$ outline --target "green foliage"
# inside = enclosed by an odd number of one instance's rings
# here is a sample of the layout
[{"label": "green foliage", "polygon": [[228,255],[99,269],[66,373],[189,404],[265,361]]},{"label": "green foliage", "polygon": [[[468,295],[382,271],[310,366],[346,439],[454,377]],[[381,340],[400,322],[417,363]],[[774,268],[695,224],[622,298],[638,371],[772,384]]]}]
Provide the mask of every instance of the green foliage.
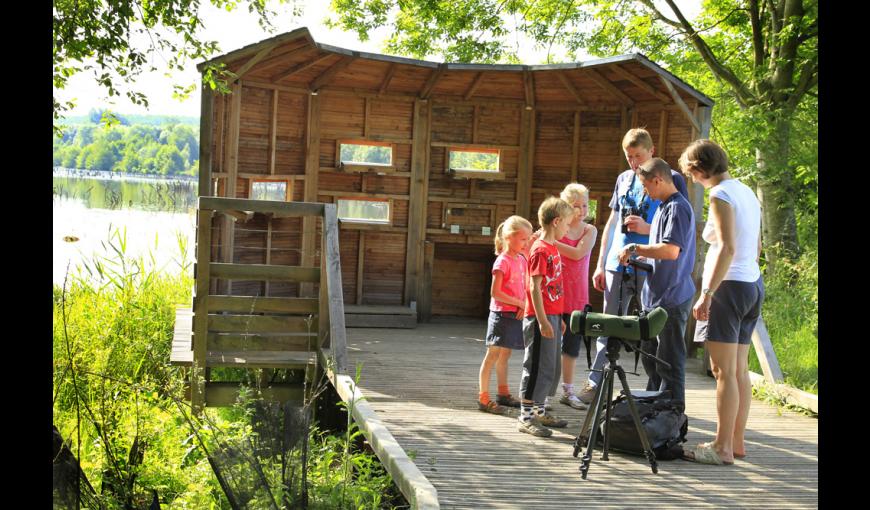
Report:
[{"label": "green foliage", "polygon": [[[134,104],[148,107],[148,99],[138,88],[136,80],[143,71],[153,71],[157,69],[152,62],[158,56],[165,59],[169,71],[182,70],[188,62],[206,59],[217,51],[217,42],[202,39],[203,22],[200,13],[200,0],[55,0],[53,4],[53,89],[63,89],[71,77],[83,71],[92,71],[95,80],[112,97],[124,94]],[[240,4],[246,4],[249,12],[256,13],[263,29],[272,30],[269,20],[274,14],[266,7],[267,0],[208,0],[213,5],[231,12]],[[220,65],[210,65],[204,70],[203,83],[212,89],[226,90],[226,78],[230,76]],[[53,106],[56,132],[62,115],[74,106],[71,102],[62,103],[54,97]],[[194,88],[189,85],[174,85],[174,95],[185,98]]]},{"label": "green foliage", "polygon": [[341,162],[350,163],[363,163],[389,165],[392,164],[392,151],[390,147],[386,146],[355,144],[346,144],[341,144],[340,151],[340,158]]},{"label": "green foliage", "polygon": [[[192,509],[230,509],[199,441],[213,448],[215,440],[247,439],[251,431],[244,409],[205,409],[203,422],[193,418],[183,396],[181,373],[167,365],[171,348],[175,307],[190,304],[193,281],[183,235],[178,242],[179,272],[154,273],[148,262],[153,256],[131,257],[126,250],[126,234],[115,230],[104,244],[104,253],[96,254],[81,267],[72,270],[62,286],[53,285],[53,421],[96,490],[103,509],[146,508],[155,489],[164,508]],[[391,508],[397,495],[389,477],[374,456],[364,450],[358,430],[352,425],[348,436],[329,435],[312,427],[309,439],[309,509]],[[282,466],[266,462],[266,469],[274,481],[275,470]]]},{"label": "green foliage", "polygon": [[497,172],[499,169],[499,155],[495,153],[487,153],[464,151],[450,151],[449,156],[449,165],[451,169],[484,170]]},{"label": "green foliage", "polygon": [[177,123],[158,126],[136,124],[127,126],[122,123],[103,127],[90,124],[62,126],[62,136],[54,138],[54,165],[69,168],[171,176],[176,175],[196,175],[198,171],[199,139],[198,127]]}]

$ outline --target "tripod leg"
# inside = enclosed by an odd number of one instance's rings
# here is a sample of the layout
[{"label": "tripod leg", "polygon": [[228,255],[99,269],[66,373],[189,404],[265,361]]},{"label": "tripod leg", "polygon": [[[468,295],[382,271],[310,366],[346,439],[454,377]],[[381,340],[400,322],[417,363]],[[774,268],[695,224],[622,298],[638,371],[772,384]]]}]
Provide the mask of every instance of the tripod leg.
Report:
[{"label": "tripod leg", "polygon": [[604,433],[603,437],[604,441],[602,455],[602,459],[606,461],[610,459],[608,455],[609,449],[610,427],[613,393],[614,378],[611,374],[607,388],[607,392],[605,406],[605,412]]},{"label": "tripod leg", "polygon": [[613,376],[611,367],[607,366],[604,369],[602,380],[598,387],[594,401],[594,409],[591,420],[591,431],[588,439],[586,452],[583,454],[580,470],[582,479],[586,479],[590,463],[592,459],[592,452],[598,436],[600,418],[605,396],[605,388],[609,381],[611,381]]},{"label": "tripod leg", "polygon": [[597,408],[599,400],[599,394],[601,393],[603,386],[603,376],[602,379],[602,383],[597,386],[595,395],[593,397],[592,401],[589,406],[585,417],[574,443],[573,457],[577,457],[582,447],[582,438],[588,438],[589,432],[593,422],[593,417],[596,413],[593,411]]},{"label": "tripod leg", "polygon": [[657,463],[646,433],[642,426],[633,397],[630,392],[630,388],[627,381],[624,370],[620,366],[616,366],[616,370],[628,400],[629,407],[635,426],[644,449],[644,453],[650,464],[653,473],[657,474]]}]

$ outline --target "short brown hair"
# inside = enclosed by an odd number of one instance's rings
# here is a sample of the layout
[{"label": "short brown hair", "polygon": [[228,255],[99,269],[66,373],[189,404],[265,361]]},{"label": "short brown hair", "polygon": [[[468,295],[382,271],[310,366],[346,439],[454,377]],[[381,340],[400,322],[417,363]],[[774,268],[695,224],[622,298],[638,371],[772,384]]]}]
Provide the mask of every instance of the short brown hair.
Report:
[{"label": "short brown hair", "polygon": [[656,176],[661,177],[665,182],[673,182],[670,165],[664,160],[660,158],[652,158],[639,166],[640,174],[645,180]]},{"label": "short brown hair", "polygon": [[690,169],[693,169],[701,173],[706,178],[726,172],[728,168],[728,157],[724,150],[717,144],[707,139],[699,139],[691,143],[683,152],[679,159],[679,163],[681,170],[687,177],[691,177]]},{"label": "short brown hair", "polygon": [[542,202],[538,210],[538,220],[540,225],[545,228],[550,226],[557,217],[566,217],[572,215],[574,211],[573,207],[567,202],[561,198],[550,196]]},{"label": "short brown hair", "polygon": [[653,141],[649,132],[643,128],[634,128],[627,131],[622,141],[623,150],[629,147],[642,147],[648,150],[653,147]]}]

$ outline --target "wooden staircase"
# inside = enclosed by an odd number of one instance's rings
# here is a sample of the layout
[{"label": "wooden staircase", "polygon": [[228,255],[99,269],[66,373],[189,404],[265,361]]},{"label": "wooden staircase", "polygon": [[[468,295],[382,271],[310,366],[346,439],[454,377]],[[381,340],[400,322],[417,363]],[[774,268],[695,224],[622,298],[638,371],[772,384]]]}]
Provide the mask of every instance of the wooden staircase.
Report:
[{"label": "wooden staircase", "polygon": [[[214,197],[199,197],[196,243],[195,290],[192,308],[177,309],[170,362],[175,365],[189,367],[188,395],[195,409],[205,406],[227,406],[236,401],[240,383],[211,381],[211,368],[223,367],[258,369],[305,369],[317,365],[320,373],[346,374],[346,337],[339,254],[337,213],[335,204],[264,201]],[[320,267],[213,262],[212,232],[215,217],[225,215],[228,221],[246,221],[263,214],[272,217],[316,217],[322,218]],[[309,291],[318,297],[278,297],[226,295],[217,293],[218,286],[214,280],[275,281],[299,283],[303,293]],[[264,398],[282,401],[303,402],[303,383],[265,383],[261,388]]]}]

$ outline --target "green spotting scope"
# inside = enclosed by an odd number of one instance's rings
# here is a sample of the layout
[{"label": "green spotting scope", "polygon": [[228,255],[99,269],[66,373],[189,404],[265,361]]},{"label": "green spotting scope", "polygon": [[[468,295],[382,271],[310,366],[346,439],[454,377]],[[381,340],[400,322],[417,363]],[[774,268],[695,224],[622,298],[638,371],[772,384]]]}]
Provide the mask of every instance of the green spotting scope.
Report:
[{"label": "green spotting scope", "polygon": [[667,312],[662,307],[657,307],[644,316],[619,316],[601,313],[589,312],[580,310],[572,312],[570,319],[570,328],[572,333],[590,336],[599,336],[614,337],[629,340],[643,340],[655,337],[660,333],[664,326],[668,316]]}]

